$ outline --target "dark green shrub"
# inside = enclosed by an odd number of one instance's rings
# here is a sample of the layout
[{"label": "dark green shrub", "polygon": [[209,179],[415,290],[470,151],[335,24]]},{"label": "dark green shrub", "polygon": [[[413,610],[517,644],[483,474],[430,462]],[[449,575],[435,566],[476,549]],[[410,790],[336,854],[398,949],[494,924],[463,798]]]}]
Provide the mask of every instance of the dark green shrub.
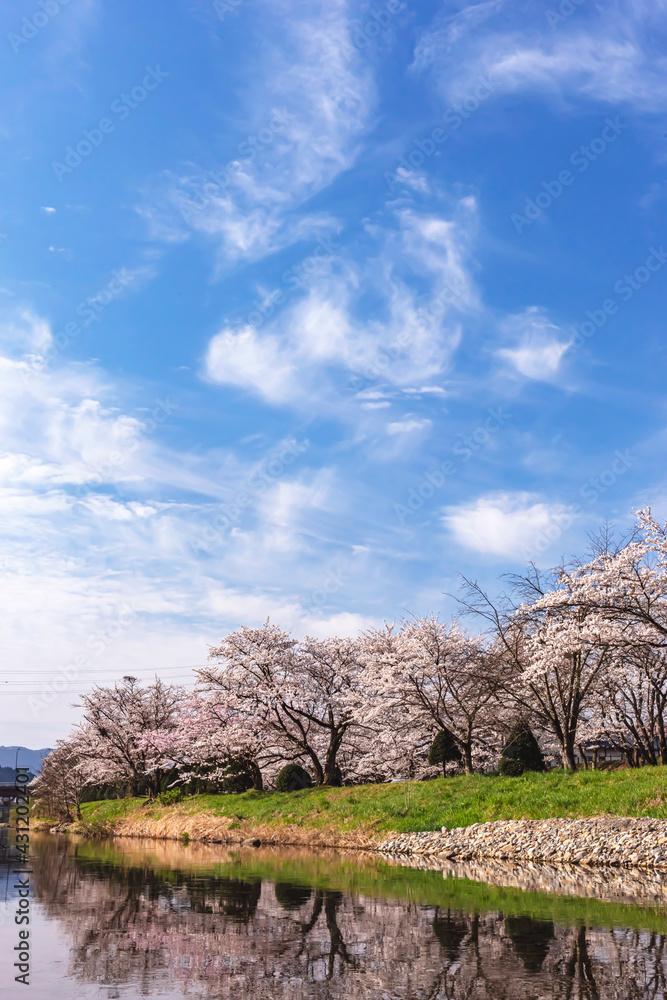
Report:
[{"label": "dark green shrub", "polygon": [[518,777],[522,775],[525,769],[524,766],[520,760],[513,758],[501,758],[499,766],[499,775],[505,777]]},{"label": "dark green shrub", "polygon": [[221,783],[222,792],[231,793],[241,793],[247,791],[253,787],[253,779],[248,769],[246,762],[240,759],[231,758],[225,768],[224,777]]},{"label": "dark green shrub", "polygon": [[305,769],[296,763],[291,763],[283,767],[279,773],[276,780],[276,787],[278,792],[290,792],[311,787],[312,783],[311,777]]},{"label": "dark green shrub", "polygon": [[527,771],[540,772],[545,770],[544,758],[537,741],[527,722],[522,720],[514,726],[503,749],[498,769],[501,776],[517,777]]},{"label": "dark green shrub", "polygon": [[181,788],[173,788],[160,793],[157,797],[158,802],[163,805],[172,805],[182,800],[183,793]]},{"label": "dark green shrub", "polygon": [[437,733],[434,739],[429,752],[428,763],[433,766],[442,764],[444,776],[446,773],[446,763],[461,762],[462,758],[461,752],[451,732],[447,729],[443,729]]}]

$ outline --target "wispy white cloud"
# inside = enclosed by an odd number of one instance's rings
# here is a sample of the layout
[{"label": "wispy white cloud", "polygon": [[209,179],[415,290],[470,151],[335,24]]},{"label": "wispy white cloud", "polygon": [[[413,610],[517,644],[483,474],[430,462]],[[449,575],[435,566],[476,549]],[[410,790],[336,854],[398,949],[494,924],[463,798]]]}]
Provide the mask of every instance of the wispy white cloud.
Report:
[{"label": "wispy white cloud", "polygon": [[571,343],[562,330],[548,318],[544,311],[533,305],[518,314],[511,315],[500,323],[500,332],[512,342],[512,346],[499,349],[495,353],[526,378],[548,381],[557,375],[563,358]]},{"label": "wispy white cloud", "polygon": [[[303,211],[304,204],[354,163],[370,121],[376,95],[371,70],[350,41],[350,8],[346,0],[296,0],[287,11],[277,12],[275,4],[264,3],[263,34],[257,41],[255,57],[249,60],[245,96],[254,142],[241,141],[234,156],[221,171],[186,170],[178,179],[170,174],[160,188],[140,209],[152,226],[155,237],[170,240],[185,238],[193,229],[217,240],[221,266],[240,260],[255,260],[300,240],[311,239],[332,228],[332,219],[327,213]],[[275,45],[275,35],[281,36],[281,45]]]},{"label": "wispy white cloud", "polygon": [[[376,384],[410,385],[439,376],[447,366],[460,340],[460,316],[478,309],[477,294],[467,266],[471,240],[476,227],[476,207],[473,199],[463,198],[450,218],[403,209],[397,212],[393,227],[369,227],[369,236],[375,241],[376,254],[359,261],[350,252],[342,256],[341,265],[331,262],[304,293],[267,324],[261,334],[249,328],[236,329],[224,328],[211,340],[205,361],[206,376],[217,383],[250,389],[272,403],[310,404],[328,408],[336,397],[335,380],[343,370]],[[378,303],[370,315],[364,301],[371,289]],[[362,393],[359,400],[365,404],[370,398]]]},{"label": "wispy white cloud", "polygon": [[400,421],[390,422],[387,426],[387,433],[391,435],[399,435],[428,430],[432,425],[432,420],[425,418],[421,419],[415,418],[407,418]]},{"label": "wispy white cloud", "polygon": [[464,547],[480,553],[515,558],[532,548],[536,537],[556,523],[559,517],[567,513],[566,507],[558,503],[548,502],[536,495],[524,492],[509,493],[499,492],[483,496],[474,501],[447,508],[442,521],[456,541]]},{"label": "wispy white cloud", "polygon": [[464,97],[480,74],[487,74],[504,93],[530,90],[574,100],[585,99],[604,102],[616,107],[631,106],[640,111],[659,112],[667,107],[666,57],[658,45],[655,28],[660,26],[662,4],[647,4],[621,0],[613,16],[592,20],[580,15],[562,31],[551,30],[541,11],[537,24],[528,21],[522,29],[509,29],[494,22],[492,16],[500,7],[496,4],[478,4],[455,16],[443,16],[423,35],[415,50],[415,69],[434,71],[443,96],[450,100]]}]

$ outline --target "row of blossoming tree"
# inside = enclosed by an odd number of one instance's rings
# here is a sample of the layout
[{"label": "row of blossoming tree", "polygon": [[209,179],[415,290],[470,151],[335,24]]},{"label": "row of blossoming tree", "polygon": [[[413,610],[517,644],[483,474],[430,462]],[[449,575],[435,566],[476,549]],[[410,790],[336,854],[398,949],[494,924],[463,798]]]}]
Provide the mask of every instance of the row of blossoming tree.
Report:
[{"label": "row of blossoming tree", "polygon": [[464,581],[461,618],[483,624],[480,634],[432,616],[368,631],[358,638],[296,639],[273,623],[232,632],[210,654],[210,666],[197,671],[195,694],[157,679],[145,687],[129,676],[112,688],[98,687],[82,697],[83,720],[47,759],[35,790],[76,810],[90,786],[122,786],[126,792],[155,794],[165,787],[205,782],[206,787],[237,788],[239,779],[258,790],[272,784],[279,769],[291,761],[307,767],[316,784],[367,782],[429,774],[428,755],[435,735],[445,733],[452,759],[467,772],[496,767],[501,747],[518,719],[531,725],[545,753],[570,770],[601,746],[618,748],[632,765],[667,763],[667,531],[647,510],[639,512],[636,531],[614,547],[607,533],[595,538],[590,561],[554,571],[544,578],[533,565],[524,577],[509,577],[507,592],[494,601],[472,581]]}]

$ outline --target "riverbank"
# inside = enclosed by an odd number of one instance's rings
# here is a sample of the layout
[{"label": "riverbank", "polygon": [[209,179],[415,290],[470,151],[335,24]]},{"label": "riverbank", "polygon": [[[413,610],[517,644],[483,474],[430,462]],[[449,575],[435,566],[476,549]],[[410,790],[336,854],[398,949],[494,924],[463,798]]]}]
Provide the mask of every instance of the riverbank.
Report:
[{"label": "riverbank", "polygon": [[[422,850],[430,835],[435,834],[433,856],[517,858],[535,858],[534,830],[501,830],[498,821],[593,819],[597,817],[646,817],[667,821],[663,767],[621,771],[533,774],[512,778],[472,775],[423,782],[308,789],[293,793],[249,792],[239,795],[204,795],[187,797],[175,805],[167,806],[140,799],[110,800],[82,804],[83,822],[69,825],[69,831],[92,836],[117,836],[233,844],[255,839],[264,844],[354,848],[408,855]],[[552,834],[540,832],[544,860],[552,861],[558,852],[566,861],[597,857],[601,854],[585,840],[579,846],[568,841],[587,835],[581,827],[571,836],[566,824]],[[619,842],[619,859],[627,848],[628,862],[638,851],[631,839]],[[663,864],[663,845],[656,842],[663,834],[662,826],[651,843],[658,864]],[[442,827],[458,831],[443,839]],[[54,827],[53,819],[41,822],[42,829]],[[487,823],[493,826],[481,832],[474,825]],[[400,838],[410,833],[418,837],[399,843]],[[588,863],[618,863],[599,860]]]}]

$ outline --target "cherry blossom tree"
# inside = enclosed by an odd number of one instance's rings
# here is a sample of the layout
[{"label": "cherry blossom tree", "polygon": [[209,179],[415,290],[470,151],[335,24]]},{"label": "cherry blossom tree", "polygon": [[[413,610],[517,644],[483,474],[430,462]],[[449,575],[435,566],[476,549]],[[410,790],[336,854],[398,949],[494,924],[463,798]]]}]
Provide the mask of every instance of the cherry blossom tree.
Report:
[{"label": "cherry blossom tree", "polygon": [[358,642],[345,638],[314,639],[307,637],[299,643],[267,620],[261,628],[242,628],[226,637],[209,655],[218,665],[196,671],[199,683],[204,690],[235,699],[245,716],[265,725],[271,733],[275,759],[308,761],[312,767],[317,785],[332,784],[336,781],[337,758],[355,726],[350,701],[361,672]]},{"label": "cherry blossom tree", "polygon": [[394,625],[385,624],[382,629],[373,630],[363,635],[360,642],[361,658],[364,668],[360,681],[349,701],[357,724],[351,758],[347,764],[347,772],[360,782],[373,782],[414,778],[426,764],[429,745],[429,731],[407,706],[400,704],[389,679],[398,675],[404,654],[404,640]]},{"label": "cherry blossom tree", "polygon": [[200,695],[195,695],[180,706],[173,725],[146,732],[137,742],[147,751],[146,765],[149,771],[163,771],[178,768],[178,784],[203,776],[214,782],[224,781],[231,763],[238,764],[251,775],[254,789],[263,790],[261,763],[262,752],[269,750],[269,733],[266,726],[245,714],[229,700],[221,701],[214,697],[204,698]]},{"label": "cherry blossom tree", "polygon": [[174,730],[179,709],[185,699],[185,690],[180,686],[166,684],[158,678],[151,684],[144,687],[133,676],[126,676],[112,687],[95,687],[92,692],[81,696],[84,720],[75,730],[74,734],[82,757],[86,759],[89,772],[97,781],[126,782],[132,795],[138,794],[141,785],[147,785],[153,793],[159,791],[162,775],[159,767],[151,770],[148,765],[149,749],[142,738],[146,733]]},{"label": "cherry blossom tree", "polygon": [[559,570],[556,586],[540,597],[539,607],[581,609],[594,613],[608,625],[608,638],[619,647],[645,644],[660,647],[667,646],[667,526],[662,526],[653,518],[650,507],[637,512],[637,528],[631,539],[616,550],[604,550],[591,561],[572,570],[563,567]]},{"label": "cherry blossom tree", "polygon": [[427,759],[430,743],[438,730],[445,729],[451,732],[462,754],[466,771],[471,774],[474,769],[473,757],[476,747],[488,743],[489,730],[494,714],[495,685],[490,660],[480,640],[470,636],[456,623],[448,625],[432,617],[406,621],[395,634],[393,625],[366,633],[364,644],[364,684],[365,702],[358,707],[360,722],[371,728],[378,727],[384,732],[401,735],[401,753],[409,740]]},{"label": "cherry blossom tree", "polygon": [[81,803],[84,791],[92,782],[92,776],[78,739],[59,740],[56,746],[44,760],[40,773],[30,785],[30,793],[41,808],[51,814],[55,811],[67,822],[74,820],[73,809],[77,820],[82,820]]},{"label": "cherry blossom tree", "polygon": [[[572,613],[549,616],[530,627],[525,649],[526,657],[514,691],[516,699],[527,706],[544,726],[550,729],[558,742],[565,769],[576,770],[575,750],[581,740],[580,725],[592,713],[599,687],[612,662],[612,654],[599,630],[600,622]],[[526,618],[530,609],[524,611]]]},{"label": "cherry blossom tree", "polygon": [[[637,512],[637,527],[630,539],[613,547],[606,536],[589,562],[571,568],[559,567],[553,586],[536,595],[532,606],[522,608],[521,616],[550,620],[551,636],[544,636],[541,659],[544,666],[547,648],[560,649],[568,659],[572,670],[564,675],[572,682],[561,685],[572,719],[584,717],[588,729],[600,739],[615,740],[625,751],[631,762],[657,763],[656,747],[662,761],[666,761],[664,715],[667,692],[664,659],[667,648],[667,528],[657,522],[648,508]],[[558,621],[562,639],[554,643],[553,630]],[[574,731],[566,719],[562,734],[568,744],[567,730]],[[579,628],[581,645],[572,629]],[[566,755],[571,767],[571,752]]]},{"label": "cherry blossom tree", "polygon": [[[467,610],[486,619],[498,666],[495,675],[498,706],[510,707],[551,736],[557,744],[565,769],[576,770],[576,749],[581,736],[580,727],[593,713],[601,681],[612,662],[612,652],[609,645],[611,635],[606,623],[589,609],[570,605],[565,599],[556,609],[547,602],[552,591],[548,589],[534,566],[526,577],[513,579],[514,588],[521,596],[532,599],[516,605],[505,593],[494,603],[477,584],[466,581],[466,599],[462,601]],[[560,585],[565,586],[565,577],[561,574]]]},{"label": "cherry blossom tree", "polygon": [[631,766],[667,764],[666,718],[667,714],[667,651],[641,645],[625,649],[614,654],[614,667],[605,677],[595,716],[597,722],[596,739],[621,748]]}]

